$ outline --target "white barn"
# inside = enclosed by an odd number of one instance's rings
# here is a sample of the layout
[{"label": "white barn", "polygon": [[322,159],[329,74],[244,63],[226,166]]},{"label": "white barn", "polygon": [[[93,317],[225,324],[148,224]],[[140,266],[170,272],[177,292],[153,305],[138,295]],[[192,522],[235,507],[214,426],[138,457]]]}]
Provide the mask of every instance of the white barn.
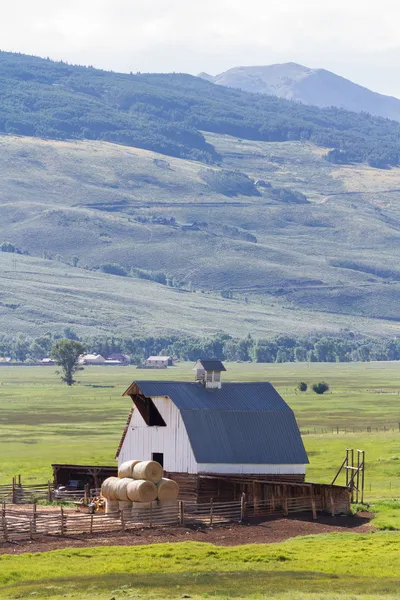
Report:
[{"label": "white barn", "polygon": [[166,368],[169,366],[173,366],[173,358],[170,356],[151,356],[145,361],[145,365],[148,367],[157,368]]},{"label": "white barn", "polygon": [[167,476],[187,485],[198,487],[198,477],[203,476],[224,477],[228,476],[298,482],[304,481],[308,459],[293,412],[269,382],[244,383],[221,383],[221,372],[226,371],[221,361],[197,361],[196,366],[196,382],[142,381],[133,382],[124,395],[132,397],[133,406],[117,452],[119,464],[131,459],[156,460],[161,463]]}]

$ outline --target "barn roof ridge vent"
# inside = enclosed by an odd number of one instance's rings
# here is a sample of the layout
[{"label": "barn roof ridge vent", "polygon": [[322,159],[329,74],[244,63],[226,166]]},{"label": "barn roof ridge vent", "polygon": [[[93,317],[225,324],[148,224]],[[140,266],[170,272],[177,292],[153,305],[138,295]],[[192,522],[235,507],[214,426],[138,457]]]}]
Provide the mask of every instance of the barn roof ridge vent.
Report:
[{"label": "barn roof ridge vent", "polygon": [[196,375],[195,379],[207,388],[210,389],[221,389],[221,372],[227,371],[225,367],[221,361],[217,359],[199,359],[194,366],[194,370],[196,371]]}]

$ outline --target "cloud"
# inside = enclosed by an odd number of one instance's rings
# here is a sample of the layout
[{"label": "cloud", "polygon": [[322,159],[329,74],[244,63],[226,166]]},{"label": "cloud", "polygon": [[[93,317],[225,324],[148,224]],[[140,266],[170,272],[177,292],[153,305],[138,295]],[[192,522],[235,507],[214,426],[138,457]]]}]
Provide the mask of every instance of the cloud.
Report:
[{"label": "cloud", "polygon": [[301,62],[309,66],[326,67],[373,87],[376,81],[386,91],[394,86],[393,77],[382,79],[382,67],[395,61],[392,56],[398,57],[398,41],[397,24],[400,11],[397,1],[391,0],[316,0],[186,0],[53,0],[15,0],[3,6],[0,27],[0,37],[3,49],[30,53],[118,70],[133,71],[185,71],[195,73],[204,70],[215,73],[240,64],[265,64],[290,61]]}]

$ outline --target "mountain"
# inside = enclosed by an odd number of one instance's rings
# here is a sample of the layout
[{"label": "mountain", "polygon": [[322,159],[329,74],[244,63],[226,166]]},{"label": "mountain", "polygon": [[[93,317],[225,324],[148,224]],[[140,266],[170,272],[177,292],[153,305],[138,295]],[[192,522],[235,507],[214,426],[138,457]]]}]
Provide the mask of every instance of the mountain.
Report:
[{"label": "mountain", "polygon": [[55,139],[78,139],[101,140],[150,150],[172,156],[197,160],[210,164],[219,162],[221,158],[215,148],[205,140],[204,132],[226,134],[240,138],[271,142],[275,141],[308,140],[326,149],[329,160],[340,163],[368,161],[371,165],[383,167],[400,164],[400,124],[364,114],[337,109],[322,109],[268,96],[261,96],[221,86],[184,74],[120,74],[87,67],[74,66],[30,56],[0,52],[0,133]]},{"label": "mountain", "polygon": [[214,77],[202,72],[199,77],[223,86],[240,89],[249,92],[267,94],[294,101],[323,108],[333,106],[356,112],[364,112],[393,120],[400,121],[400,99],[380,94],[324,69],[313,69],[294,63],[287,63],[264,66],[235,67]]}]

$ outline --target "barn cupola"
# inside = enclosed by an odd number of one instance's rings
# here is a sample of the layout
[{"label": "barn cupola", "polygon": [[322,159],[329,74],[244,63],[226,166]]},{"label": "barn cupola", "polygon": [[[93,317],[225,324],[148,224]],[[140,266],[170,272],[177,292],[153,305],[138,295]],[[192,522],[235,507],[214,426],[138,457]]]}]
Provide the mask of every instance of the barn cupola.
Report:
[{"label": "barn cupola", "polygon": [[204,387],[212,389],[221,389],[221,372],[226,371],[226,370],[222,362],[218,360],[198,360],[194,368],[196,372],[196,381],[200,382]]}]

